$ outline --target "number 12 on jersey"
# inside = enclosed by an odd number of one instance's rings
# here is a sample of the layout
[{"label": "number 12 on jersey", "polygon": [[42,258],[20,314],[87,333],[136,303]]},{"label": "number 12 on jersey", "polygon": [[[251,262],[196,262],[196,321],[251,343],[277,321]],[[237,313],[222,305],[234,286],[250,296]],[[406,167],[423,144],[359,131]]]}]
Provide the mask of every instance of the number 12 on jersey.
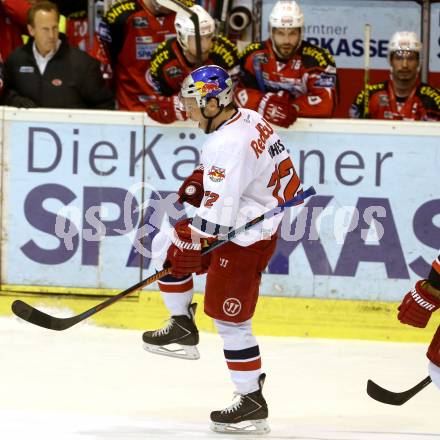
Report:
[{"label": "number 12 on jersey", "polygon": [[288,157],[278,164],[275,165],[275,169],[268,183],[267,188],[274,187],[272,195],[277,199],[279,205],[288,200],[292,199],[295,195],[301,183],[299,177],[297,175],[290,157]]}]

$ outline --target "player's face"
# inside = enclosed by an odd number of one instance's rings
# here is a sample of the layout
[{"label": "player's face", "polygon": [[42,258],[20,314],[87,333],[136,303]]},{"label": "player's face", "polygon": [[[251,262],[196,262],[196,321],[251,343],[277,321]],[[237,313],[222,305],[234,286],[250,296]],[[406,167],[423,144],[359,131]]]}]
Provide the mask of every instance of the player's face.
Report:
[{"label": "player's face", "polygon": [[204,114],[203,114],[201,110],[198,106],[195,98],[180,98],[183,107],[187,114],[188,118],[197,123],[199,128],[206,132],[208,125],[209,121],[204,115],[205,114],[208,117],[214,117],[218,115],[219,109],[216,99],[209,99],[209,100],[204,110]]},{"label": "player's face", "polygon": [[51,11],[40,10],[35,13],[33,25],[28,25],[28,30],[30,34],[34,39],[36,47],[41,55],[46,55],[50,52],[56,50],[59,34],[59,18],[57,12],[53,10]]},{"label": "player's face", "polygon": [[301,28],[272,28],[272,38],[278,52],[284,59],[288,59],[293,56],[300,43],[301,39]]},{"label": "player's face", "polygon": [[[213,43],[213,34],[201,36],[201,51],[202,61],[205,62],[209,57],[209,53],[212,47]],[[197,58],[196,36],[188,36],[188,52],[193,58]]]},{"label": "player's face", "polygon": [[392,74],[394,79],[400,81],[406,81],[410,82],[416,79],[418,74],[419,58],[418,53],[413,51],[397,51],[392,53],[390,63],[391,61],[391,66]]},{"label": "player's face", "polygon": [[200,122],[201,119],[203,119],[203,116],[195,98],[180,98],[180,101],[189,119],[196,122]]}]

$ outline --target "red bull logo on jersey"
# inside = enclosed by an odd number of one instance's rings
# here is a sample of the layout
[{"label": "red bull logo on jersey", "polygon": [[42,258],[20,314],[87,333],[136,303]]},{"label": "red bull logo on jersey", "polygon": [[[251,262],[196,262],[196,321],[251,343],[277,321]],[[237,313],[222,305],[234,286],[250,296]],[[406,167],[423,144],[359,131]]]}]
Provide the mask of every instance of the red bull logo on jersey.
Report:
[{"label": "red bull logo on jersey", "polygon": [[215,182],[219,182],[225,179],[225,169],[214,166],[213,165],[208,173],[209,178],[213,181]]},{"label": "red bull logo on jersey", "polygon": [[197,81],[194,83],[197,91],[200,93],[201,97],[205,97],[208,94],[217,91],[221,91],[221,89],[219,86],[218,82],[204,83],[206,82],[201,81]]},{"label": "red bull logo on jersey", "polygon": [[266,143],[269,137],[274,133],[273,129],[267,121],[263,117],[264,124],[260,123],[256,124],[255,128],[256,128],[260,136],[256,139],[252,140],[250,145],[256,155],[258,159],[260,155],[266,148]]}]

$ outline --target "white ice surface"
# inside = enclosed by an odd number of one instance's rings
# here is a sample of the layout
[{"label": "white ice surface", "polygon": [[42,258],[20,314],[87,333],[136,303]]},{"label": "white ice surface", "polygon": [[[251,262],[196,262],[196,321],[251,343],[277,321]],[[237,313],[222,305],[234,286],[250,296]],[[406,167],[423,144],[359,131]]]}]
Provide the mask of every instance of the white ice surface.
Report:
[{"label": "white ice surface", "polygon": [[[202,333],[200,346],[201,360],[187,361],[149,354],[141,348],[141,331],[107,329],[81,324],[62,332],[49,331],[13,318],[0,318],[0,440],[7,440],[80,440],[228,439],[238,437],[209,432],[209,412],[214,409],[220,409],[230,404],[233,391],[223,357],[221,341],[217,335]],[[440,391],[432,384],[401,407],[388,406],[369,399],[365,391],[368,377],[390,390],[402,391],[411,387],[427,375],[426,345],[422,344],[408,344],[287,338],[259,337],[264,370],[268,374],[264,394],[269,404],[271,432],[266,439],[322,440],[440,440]]]}]

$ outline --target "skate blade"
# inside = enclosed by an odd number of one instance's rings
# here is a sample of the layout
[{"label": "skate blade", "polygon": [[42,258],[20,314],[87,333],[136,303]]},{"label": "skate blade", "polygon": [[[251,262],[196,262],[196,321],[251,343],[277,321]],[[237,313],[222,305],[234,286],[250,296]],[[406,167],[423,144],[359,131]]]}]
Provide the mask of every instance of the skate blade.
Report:
[{"label": "skate blade", "polygon": [[222,423],[216,422],[212,422],[210,427],[212,431],[220,433],[232,434],[251,435],[264,435],[270,433],[270,428],[265,418],[259,420],[254,420],[246,421],[234,424]]},{"label": "skate blade", "polygon": [[175,349],[167,348],[164,346],[159,346],[148,344],[144,342],[142,347],[147,351],[151,353],[156,354],[183,359],[192,360],[196,360],[200,358],[199,352],[196,346],[187,346],[176,344],[170,344],[179,347]]}]

